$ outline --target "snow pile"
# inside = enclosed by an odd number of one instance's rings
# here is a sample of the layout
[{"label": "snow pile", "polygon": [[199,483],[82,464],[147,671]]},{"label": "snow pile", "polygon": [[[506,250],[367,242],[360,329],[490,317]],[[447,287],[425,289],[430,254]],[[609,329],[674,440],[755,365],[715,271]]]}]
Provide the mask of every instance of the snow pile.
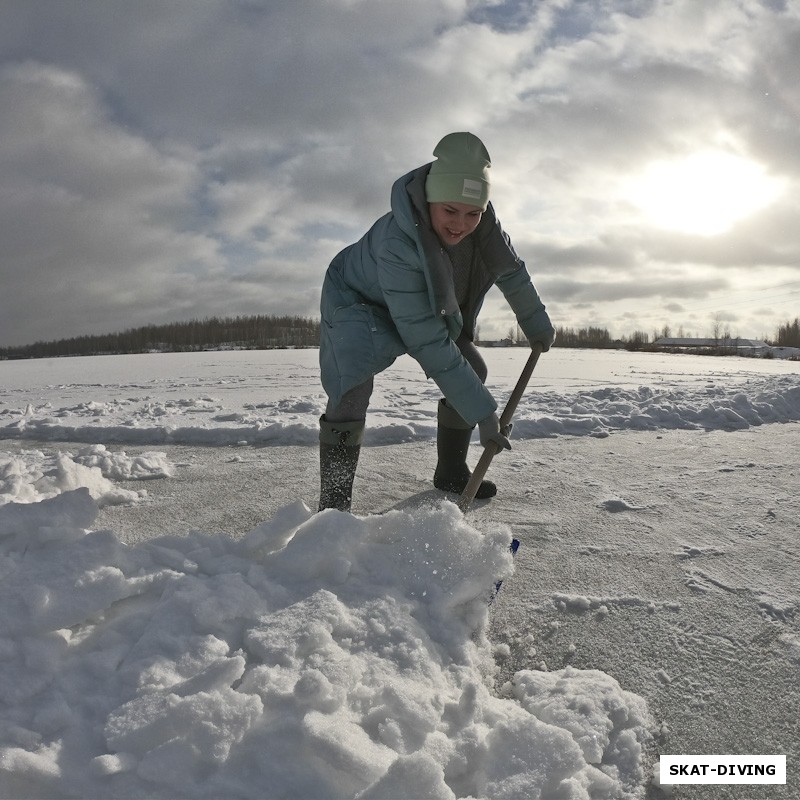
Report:
[{"label": "snow pile", "polygon": [[542,395],[532,392],[522,400],[520,409],[515,416],[514,435],[521,438],[540,438],[559,435],[587,435],[603,437],[616,430],[739,430],[768,423],[800,421],[800,381],[795,377],[776,377],[747,382],[743,385],[711,384],[701,389],[641,387],[635,390],[611,387],[581,391],[574,396]]},{"label": "snow pile", "polygon": [[289,797],[429,798],[642,797],[644,779],[642,750],[652,727],[645,703],[603,673],[570,669],[549,673],[520,672],[499,694],[492,691],[492,648],[486,637],[487,595],[495,580],[511,573],[510,533],[505,527],[483,534],[468,525],[454,504],[361,519],[330,510],[313,516],[302,503],[291,504],[240,540],[197,532],[127,547],[108,531],[89,532],[98,509],[87,487],[28,503],[10,502],[0,508],[0,659],[0,796],[164,797]]},{"label": "snow pile", "polygon": [[[633,389],[613,386],[567,394],[530,391],[522,398],[515,415],[515,438],[542,438],[560,435],[605,437],[615,430],[701,429],[734,431],[768,423],[800,421],[800,379],[793,376],[779,376],[738,384],[711,384],[702,388],[667,388],[644,386]],[[88,409],[98,404],[89,403],[64,409],[26,407],[24,413],[5,408],[3,416],[10,420],[0,430],[0,438],[18,438],[134,444],[256,445],[315,445],[318,437],[318,419],[323,410],[323,402],[287,403],[283,401],[262,402],[258,407],[239,410],[214,406],[225,413],[209,414],[198,422],[202,400],[172,403],[169,415],[162,404],[133,399],[115,403],[113,414],[107,408],[101,418]],[[366,442],[378,446],[435,437],[435,390],[425,410],[396,407],[371,410]]]},{"label": "snow pile", "polygon": [[[318,419],[326,404],[319,382],[316,351],[256,351],[249,353],[125,356],[108,359],[65,359],[47,362],[45,368],[35,362],[3,362],[0,366],[9,388],[0,398],[0,438],[148,446],[164,444],[231,446],[240,445],[315,446],[318,440]],[[800,377],[796,363],[735,358],[730,359],[555,349],[542,358],[514,417],[514,438],[531,439],[566,435],[604,437],[618,430],[739,430],[768,423],[800,421]],[[436,410],[440,392],[410,357],[404,356],[378,379],[370,407],[365,444],[378,445],[433,439],[436,432]],[[489,383],[502,408],[525,362],[524,348],[485,350],[491,366]],[[54,370],[69,383],[42,385],[42,375]],[[176,375],[173,379],[143,378],[171,371]],[[75,373],[85,374],[87,383],[74,383]],[[114,367],[132,383],[121,382]]]},{"label": "snow pile", "polygon": [[123,451],[111,453],[101,444],[82,449],[75,457],[66,451],[48,455],[38,450],[24,450],[15,455],[0,455],[0,505],[11,502],[28,503],[55,496],[63,492],[85,487],[100,506],[126,504],[136,502],[146,495],[146,491],[131,491],[115,486],[112,480],[139,480],[150,478],[172,476],[173,470],[164,453],[147,453],[137,456],[129,456]]},{"label": "snow pile", "polygon": [[104,445],[92,445],[81,450],[73,460],[77,463],[89,467],[95,467],[99,468],[104,477],[114,480],[142,480],[172,477],[174,473],[174,468],[169,462],[164,452],[147,452],[134,456],[128,456],[124,451],[114,452],[108,451]]}]

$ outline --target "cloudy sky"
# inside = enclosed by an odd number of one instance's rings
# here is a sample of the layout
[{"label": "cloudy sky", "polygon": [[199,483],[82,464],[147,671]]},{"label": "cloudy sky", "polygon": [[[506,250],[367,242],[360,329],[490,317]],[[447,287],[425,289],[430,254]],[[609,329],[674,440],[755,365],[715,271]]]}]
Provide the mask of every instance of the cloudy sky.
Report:
[{"label": "cloudy sky", "polygon": [[[705,336],[719,325],[742,337],[773,336],[778,326],[800,315],[800,74],[800,0],[244,0],[0,0],[0,347],[214,315],[293,313],[316,316],[321,279],[330,259],[388,209],[390,185],[399,175],[430,160],[437,140],[450,131],[471,130],[483,139],[493,159],[493,204],[558,326],[604,326],[615,336],[670,328],[673,334]],[[482,335],[505,335],[514,319],[498,294],[492,293],[481,316]]]}]

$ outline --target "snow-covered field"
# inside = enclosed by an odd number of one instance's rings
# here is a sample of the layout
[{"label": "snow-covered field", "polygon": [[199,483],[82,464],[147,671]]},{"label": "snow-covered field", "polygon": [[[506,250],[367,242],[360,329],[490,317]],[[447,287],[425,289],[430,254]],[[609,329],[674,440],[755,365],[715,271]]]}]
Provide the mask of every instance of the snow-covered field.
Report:
[{"label": "snow-covered field", "polygon": [[[0,362],[0,797],[421,798],[629,798],[662,796],[715,798],[800,797],[797,709],[800,705],[800,508],[797,451],[800,415],[800,365],[796,362],[555,349],[543,356],[515,416],[512,451],[497,456],[489,472],[501,494],[462,513],[429,485],[434,463],[436,388],[407,357],[377,379],[352,515],[313,512],[317,493],[316,432],[324,398],[318,384],[315,351],[236,352]],[[660,753],[780,753],[788,755],[787,785],[655,787],[651,778]],[[491,385],[502,404],[512,388],[527,352],[487,349]],[[512,534],[523,542],[513,563],[507,550]],[[504,587],[491,607],[485,601],[500,576]]]}]

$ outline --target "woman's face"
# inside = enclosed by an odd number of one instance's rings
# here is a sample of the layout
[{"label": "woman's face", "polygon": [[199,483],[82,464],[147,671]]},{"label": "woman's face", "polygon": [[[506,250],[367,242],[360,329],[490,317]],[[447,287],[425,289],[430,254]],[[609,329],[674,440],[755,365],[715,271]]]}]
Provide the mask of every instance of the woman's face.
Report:
[{"label": "woman's face", "polygon": [[429,204],[429,211],[433,229],[442,243],[447,246],[453,246],[473,232],[479,224],[483,212],[480,207],[457,202],[434,202]]}]

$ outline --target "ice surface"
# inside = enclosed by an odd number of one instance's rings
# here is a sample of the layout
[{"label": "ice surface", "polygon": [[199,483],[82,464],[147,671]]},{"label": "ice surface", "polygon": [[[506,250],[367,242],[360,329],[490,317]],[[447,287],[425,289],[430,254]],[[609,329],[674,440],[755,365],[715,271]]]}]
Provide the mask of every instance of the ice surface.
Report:
[{"label": "ice surface", "polygon": [[[522,643],[536,663],[536,649],[520,626],[508,643],[489,642],[487,597],[495,580],[511,575],[510,528],[497,522],[476,527],[450,502],[362,517],[330,511],[315,515],[298,499],[236,538],[197,530],[126,544],[96,523],[101,508],[147,500],[146,491],[117,486],[119,481],[170,480],[177,473],[168,453],[155,449],[129,455],[118,445],[144,448],[175,443],[313,445],[323,403],[312,352],[207,354],[0,363],[0,438],[22,443],[0,455],[0,796],[161,797],[429,797],[433,798],[644,797],[646,752],[656,726],[644,700],[598,669],[520,669],[499,685],[497,660],[509,659]],[[800,379],[793,363],[588,353],[548,353],[515,418],[514,438],[611,437],[616,431],[733,431],[800,420]],[[728,557],[743,552],[735,530],[718,537],[697,526],[677,533],[667,555],[684,566],[686,591],[753,598],[766,623],[785,626],[768,635],[793,666],[798,662],[797,591],[776,579],[785,564],[769,565],[771,582],[745,584]],[[376,387],[367,445],[433,439],[437,391],[405,359]],[[599,621],[631,608],[653,616],[678,613],[679,603],[641,591],[603,591],[589,586],[548,594],[556,618],[544,635],[556,638],[572,624]],[[596,474],[594,512],[611,519],[624,538],[627,524],[665,513],[658,488],[606,487]],[[788,448],[766,466],[748,453],[716,464],[715,473],[730,476],[759,468],[785,469]],[[787,493],[775,492],[760,524],[741,535],[759,537],[783,520],[790,506]],[[505,352],[491,356],[491,375],[502,386],[512,385],[525,353]],[[702,631],[690,620],[675,638],[679,646],[695,637],[718,660],[721,636]],[[660,687],[680,689],[685,677],[659,666],[651,676]],[[573,552],[612,564],[616,553],[578,541]],[[519,489],[515,520],[524,519],[536,488]],[[513,450],[508,466],[522,475],[539,471]],[[708,505],[737,502],[721,488]],[[225,499],[233,509],[241,498],[231,485]]]}]

